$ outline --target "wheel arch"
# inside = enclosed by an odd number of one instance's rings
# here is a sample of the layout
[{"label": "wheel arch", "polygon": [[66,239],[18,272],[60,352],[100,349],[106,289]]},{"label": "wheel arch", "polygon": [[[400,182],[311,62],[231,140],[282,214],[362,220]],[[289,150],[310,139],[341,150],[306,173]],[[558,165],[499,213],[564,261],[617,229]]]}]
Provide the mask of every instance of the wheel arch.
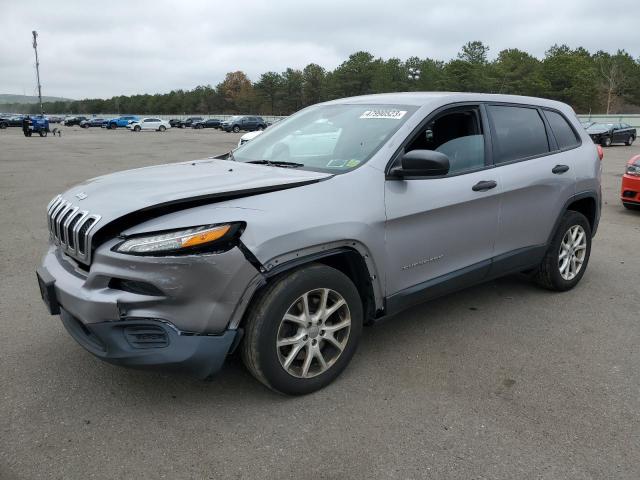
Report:
[{"label": "wheel arch", "polygon": [[557,230],[564,214],[568,211],[575,211],[584,215],[587,219],[590,225],[592,232],[592,237],[595,236],[598,226],[600,215],[600,206],[598,194],[594,191],[585,191],[572,196],[565,203],[565,204],[561,210],[547,241],[547,245],[549,245]]},{"label": "wheel arch", "polygon": [[247,258],[262,273],[254,283],[248,286],[245,296],[246,300],[239,305],[232,317],[229,324],[230,329],[241,328],[244,323],[249,307],[266,287],[276,279],[293,271],[313,263],[320,263],[339,270],[353,282],[361,296],[365,323],[369,323],[383,311],[383,299],[382,286],[377,271],[365,246],[354,240],[321,245],[293,252],[279,256],[262,265],[245,247],[241,247]]}]

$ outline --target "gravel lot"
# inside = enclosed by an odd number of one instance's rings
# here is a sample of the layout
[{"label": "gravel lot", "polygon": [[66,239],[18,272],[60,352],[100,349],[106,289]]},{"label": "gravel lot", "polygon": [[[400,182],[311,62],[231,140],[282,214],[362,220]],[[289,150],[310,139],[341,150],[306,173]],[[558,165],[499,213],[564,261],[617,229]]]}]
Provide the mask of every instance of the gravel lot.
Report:
[{"label": "gravel lot", "polygon": [[390,321],[365,330],[360,348],[347,372],[327,389],[304,398],[285,398],[266,390],[245,371],[239,359],[231,359],[214,381],[198,382],[185,378],[118,368],[97,360],[74,342],[57,317],[48,316],[40,299],[34,272],[47,242],[44,208],[52,196],[89,177],[134,167],[206,157],[230,150],[241,136],[214,131],[172,130],[163,134],[64,128],[62,138],[24,138],[19,129],[0,130],[0,222],[3,234],[0,251],[0,479],[226,478],[601,478],[640,478],[640,322],[640,212],[626,212],[618,200],[621,173],[629,156],[640,153],[640,146],[605,149],[603,184],[605,205],[587,274],[577,288],[563,295],[546,292],[518,277],[505,278],[416,307]]}]

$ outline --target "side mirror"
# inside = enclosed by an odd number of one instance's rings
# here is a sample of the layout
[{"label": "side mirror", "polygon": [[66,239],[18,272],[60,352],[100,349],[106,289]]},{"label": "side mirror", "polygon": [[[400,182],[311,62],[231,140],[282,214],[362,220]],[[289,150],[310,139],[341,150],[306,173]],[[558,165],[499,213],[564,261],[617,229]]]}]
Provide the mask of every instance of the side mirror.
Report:
[{"label": "side mirror", "polygon": [[430,176],[440,176],[445,175],[449,172],[450,166],[449,158],[445,154],[430,150],[413,150],[404,154],[401,158],[401,167],[392,168],[391,174],[396,177],[401,178],[421,177]]}]

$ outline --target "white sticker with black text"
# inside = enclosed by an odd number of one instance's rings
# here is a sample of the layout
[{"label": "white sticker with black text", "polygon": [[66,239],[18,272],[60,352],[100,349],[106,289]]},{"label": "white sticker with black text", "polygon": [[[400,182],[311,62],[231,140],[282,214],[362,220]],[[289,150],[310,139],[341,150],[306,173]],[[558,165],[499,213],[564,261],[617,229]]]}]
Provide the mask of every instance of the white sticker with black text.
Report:
[{"label": "white sticker with black text", "polygon": [[364,112],[360,117],[360,119],[393,119],[398,120],[402,118],[408,111],[393,110],[383,109],[377,109],[375,110],[369,110]]}]

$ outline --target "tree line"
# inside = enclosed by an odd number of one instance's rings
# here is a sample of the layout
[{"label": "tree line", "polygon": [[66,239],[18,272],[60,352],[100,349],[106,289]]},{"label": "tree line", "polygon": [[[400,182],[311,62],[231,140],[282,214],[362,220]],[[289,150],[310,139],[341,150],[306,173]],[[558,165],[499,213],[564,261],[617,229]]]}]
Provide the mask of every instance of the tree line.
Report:
[{"label": "tree line", "polygon": [[[489,60],[489,47],[477,40],[464,45],[456,57],[446,62],[429,58],[411,57],[403,61],[397,58],[381,59],[363,51],[356,52],[334,70],[328,70],[313,62],[302,69],[287,68],[284,72],[266,71],[253,83],[243,71],[228,72],[223,81],[215,86],[198,86],[191,90],[175,90],[165,94],[118,96],[107,99],[89,99],[67,102],[51,102],[44,105],[45,112],[53,113],[95,114],[100,113],[173,114],[198,113],[288,115],[303,107],[326,100],[364,94],[404,91],[466,91],[526,95],[555,99],[568,103],[579,113],[632,113],[640,110],[640,59],[635,59],[623,49],[613,54],[602,51],[592,53],[581,47],[573,49],[565,45],[553,45],[541,60],[520,49],[501,50],[493,60]],[[19,105],[31,113],[38,113],[38,105]],[[0,105],[0,111],[9,109],[7,105]]]}]

